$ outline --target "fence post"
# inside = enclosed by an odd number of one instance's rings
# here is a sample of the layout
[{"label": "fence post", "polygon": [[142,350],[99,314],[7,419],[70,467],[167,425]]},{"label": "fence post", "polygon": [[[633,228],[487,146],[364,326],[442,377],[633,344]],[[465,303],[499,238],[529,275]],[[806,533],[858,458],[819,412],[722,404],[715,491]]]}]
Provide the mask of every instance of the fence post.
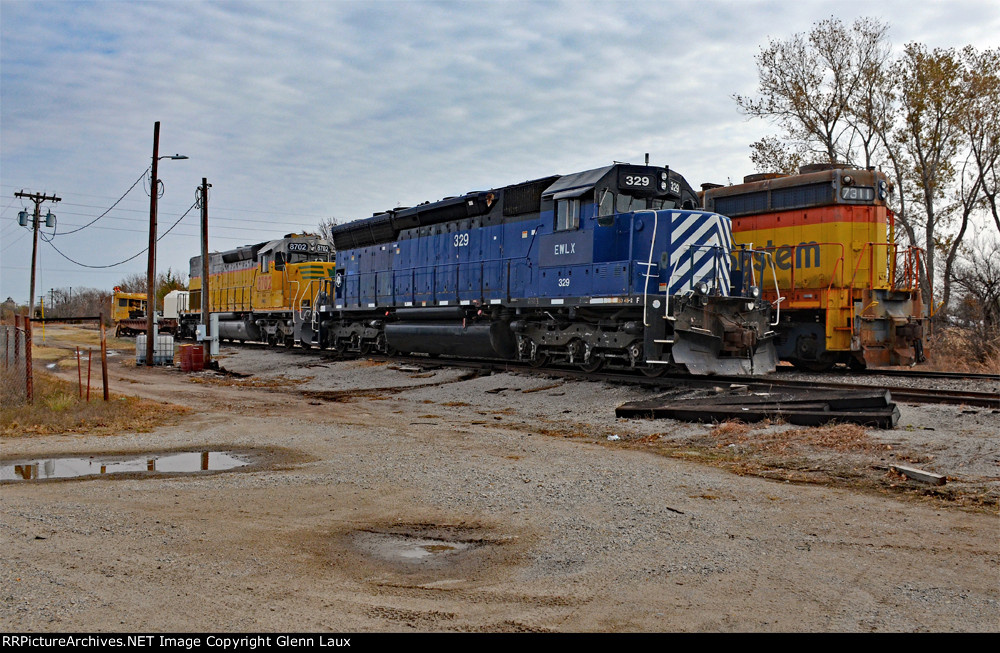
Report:
[{"label": "fence post", "polygon": [[33,386],[32,363],[32,333],[30,316],[25,316],[25,335],[26,385],[27,400],[29,404],[33,403]]},{"label": "fence post", "polygon": [[[107,366],[106,332],[103,317],[103,312],[101,312],[99,317],[100,329],[101,352],[102,368],[103,392],[103,397],[106,402],[109,400],[108,377]],[[151,336],[148,333],[147,338]]]},{"label": "fence post", "polygon": [[88,348],[88,380],[86,398],[87,403],[89,403],[91,376],[92,352],[92,348]]}]

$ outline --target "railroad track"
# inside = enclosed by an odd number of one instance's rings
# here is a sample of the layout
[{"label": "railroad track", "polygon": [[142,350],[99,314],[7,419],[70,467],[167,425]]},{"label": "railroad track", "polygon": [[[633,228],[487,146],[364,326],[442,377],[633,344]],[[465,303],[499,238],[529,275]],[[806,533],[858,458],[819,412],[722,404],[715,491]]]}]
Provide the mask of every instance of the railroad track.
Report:
[{"label": "railroad track", "polygon": [[[884,376],[919,379],[944,379],[962,381],[1000,381],[1000,374],[952,372],[924,370],[918,368],[906,369],[872,369],[859,372],[840,368],[836,368],[822,374],[839,375],[870,376]],[[816,374],[809,372],[803,372],[792,367],[782,365],[777,368],[776,373],[781,374]]]},{"label": "railroad track", "polygon": [[[717,376],[703,377],[678,374],[667,374],[659,377],[651,378],[634,371],[607,369],[592,374],[575,368],[555,367],[534,368],[527,364],[514,361],[470,360],[421,356],[389,356],[370,354],[363,357],[404,366],[431,367],[455,367],[486,372],[514,372],[540,375],[550,377],[634,385],[667,390],[681,388],[708,388],[738,386],[745,387],[748,392],[803,391],[822,389],[836,391],[889,390],[894,401],[905,403],[943,404],[1000,410],[1000,392],[982,392],[928,388],[917,388],[885,384],[865,384],[781,378],[785,374],[777,373],[762,377]],[[958,380],[1000,380],[999,375],[975,375],[944,373],[934,373],[934,376],[906,374],[904,370],[893,370],[889,376],[932,378],[952,378]],[[285,349],[288,353],[319,355],[332,360],[346,360],[361,357],[355,354],[339,354],[329,350],[293,348]],[[267,348],[265,344],[248,342],[238,346],[250,348]],[[234,342],[224,346],[237,346]]]}]

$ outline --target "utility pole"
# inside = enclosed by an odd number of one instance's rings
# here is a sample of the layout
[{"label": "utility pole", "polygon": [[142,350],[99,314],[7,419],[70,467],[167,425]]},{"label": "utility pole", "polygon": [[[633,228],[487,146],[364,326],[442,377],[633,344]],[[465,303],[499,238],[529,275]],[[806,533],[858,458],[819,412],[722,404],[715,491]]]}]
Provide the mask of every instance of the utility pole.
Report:
[{"label": "utility pole", "polygon": [[146,357],[145,366],[153,366],[154,344],[154,318],[156,302],[155,287],[155,253],[157,238],[157,198],[159,187],[158,172],[158,162],[159,158],[182,159],[187,159],[187,156],[177,154],[170,156],[159,157],[158,153],[160,122],[156,121],[154,125],[153,153],[151,171],[150,198],[150,218],[147,275],[147,292]]},{"label": "utility pole", "polygon": [[[202,261],[201,316],[202,322],[205,326],[205,336],[211,338],[209,314],[209,269],[208,246],[208,189],[212,186],[207,183],[207,178],[203,178],[200,191],[201,207],[201,253]],[[205,366],[211,361],[211,342],[210,339],[204,355]]]},{"label": "utility pole", "polygon": [[154,353],[155,273],[155,251],[157,236],[157,213],[158,178],[157,174],[160,122],[156,121],[154,125],[153,153],[152,158],[150,192],[150,214],[147,270],[146,351],[145,366],[152,366]]},{"label": "utility pole", "polygon": [[[29,307],[28,319],[31,319],[33,315],[34,301],[35,277],[37,257],[37,251],[38,233],[40,225],[40,207],[41,203],[46,201],[59,202],[61,198],[51,195],[32,193],[26,193],[22,190],[15,193],[15,197],[23,198],[31,200],[35,206],[33,214],[33,245],[30,278]],[[47,224],[51,222],[53,226],[55,217],[50,213],[47,214]]]}]

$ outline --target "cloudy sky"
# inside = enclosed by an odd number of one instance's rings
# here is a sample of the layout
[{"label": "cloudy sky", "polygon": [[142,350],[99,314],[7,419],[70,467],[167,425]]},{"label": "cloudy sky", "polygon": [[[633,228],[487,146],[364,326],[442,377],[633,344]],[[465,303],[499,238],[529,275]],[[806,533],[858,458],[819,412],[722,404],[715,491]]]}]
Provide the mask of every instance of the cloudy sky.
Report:
[{"label": "cloudy sky", "polygon": [[785,39],[836,13],[847,24],[864,15],[887,21],[894,46],[917,40],[931,47],[1000,47],[1000,6],[993,0],[840,2],[731,0],[727,2],[666,0],[400,2],[389,0],[42,2],[0,0],[0,297],[27,301],[32,243],[30,230],[17,226],[17,212],[34,206],[15,197],[17,191],[57,194],[63,201],[42,206],[57,215],[57,230],[42,229],[35,295],[70,286],[108,289],[128,274],[145,273],[150,201],[143,173],[151,163],[154,122],[161,121],[159,155],[184,154],[189,160],[160,160],[158,271],[188,272],[188,259],[199,252],[198,209],[186,214],[203,177],[209,179],[210,247],[220,250],[314,228],[323,218],[356,219],[386,209],[543,176],[586,170],[618,160],[669,165],[692,183],[739,181],[752,171],[748,145],[773,130],[766,122],[746,120],[730,96],[756,93],[755,54],[771,39]]}]

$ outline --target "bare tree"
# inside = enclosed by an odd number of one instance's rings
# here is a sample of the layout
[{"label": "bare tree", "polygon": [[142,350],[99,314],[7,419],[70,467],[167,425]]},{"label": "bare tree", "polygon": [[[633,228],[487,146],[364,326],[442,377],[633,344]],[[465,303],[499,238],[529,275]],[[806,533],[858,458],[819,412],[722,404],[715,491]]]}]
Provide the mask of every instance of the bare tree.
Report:
[{"label": "bare tree", "polygon": [[[928,287],[936,277],[936,253],[939,247],[948,248],[948,242],[941,235],[953,216],[944,204],[945,192],[957,173],[955,159],[959,151],[961,136],[956,117],[963,107],[962,64],[953,49],[937,49],[930,53],[923,44],[910,43],[906,45],[903,57],[894,65],[894,74],[898,80],[902,122],[895,131],[893,137],[896,143],[904,172],[903,190],[915,210],[908,213],[907,220],[917,230],[922,230]],[[951,279],[946,276],[942,278],[943,297],[948,298]]]},{"label": "bare tree", "polygon": [[977,234],[961,251],[961,257],[954,270],[953,280],[956,287],[957,305],[951,315],[958,326],[969,331],[971,336],[968,340],[973,349],[972,354],[977,361],[984,362],[993,357],[1000,356],[1000,251],[996,236],[990,237],[984,234]]},{"label": "bare tree", "polygon": [[[877,139],[872,129],[860,130],[861,122],[852,118],[851,107],[856,105],[859,94],[876,91],[880,78],[873,72],[881,70],[889,54],[887,37],[888,25],[873,19],[861,18],[848,29],[839,19],[831,17],[816,24],[808,34],[797,34],[785,41],[773,41],[756,56],[759,80],[760,97],[733,96],[739,107],[750,116],[765,118],[784,130],[790,147],[765,160],[786,161],[801,151],[823,162],[852,161],[857,145],[862,152],[867,166]],[[761,141],[753,146],[757,152],[775,152],[774,144]]]},{"label": "bare tree", "polygon": [[751,160],[758,172],[769,172],[787,174],[797,174],[799,169],[806,161],[808,154],[800,144],[791,144],[785,143],[773,136],[766,136],[751,145]]},{"label": "bare tree", "polygon": [[997,169],[1000,158],[1000,49],[988,50],[980,53],[970,45],[962,50],[962,59],[964,63],[963,88],[966,104],[958,120],[959,127],[968,142],[969,155],[981,185],[981,191],[996,228],[1000,232],[1000,215],[998,215],[997,196],[1000,186]]},{"label": "bare tree", "polygon": [[328,241],[333,248],[333,243],[332,228],[339,224],[339,220],[335,217],[331,217],[321,221],[318,226],[319,234]]}]

